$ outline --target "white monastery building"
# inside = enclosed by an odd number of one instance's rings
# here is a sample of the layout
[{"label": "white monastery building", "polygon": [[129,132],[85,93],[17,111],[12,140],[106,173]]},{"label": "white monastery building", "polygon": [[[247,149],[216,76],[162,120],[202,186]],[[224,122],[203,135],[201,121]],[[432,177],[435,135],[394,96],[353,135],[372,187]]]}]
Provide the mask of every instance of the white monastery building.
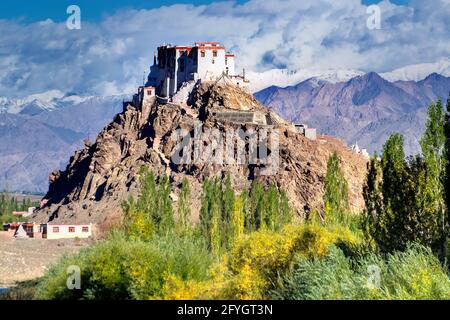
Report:
[{"label": "white monastery building", "polygon": [[189,82],[206,81],[213,81],[225,76],[239,86],[245,86],[247,82],[244,76],[236,75],[235,66],[235,55],[226,51],[225,47],[218,42],[197,42],[192,46],[164,45],[157,48],[157,56],[155,52],[153,67],[151,65],[150,72],[146,85],[140,89],[148,96],[154,95],[165,98],[171,98],[179,91],[182,86]]}]

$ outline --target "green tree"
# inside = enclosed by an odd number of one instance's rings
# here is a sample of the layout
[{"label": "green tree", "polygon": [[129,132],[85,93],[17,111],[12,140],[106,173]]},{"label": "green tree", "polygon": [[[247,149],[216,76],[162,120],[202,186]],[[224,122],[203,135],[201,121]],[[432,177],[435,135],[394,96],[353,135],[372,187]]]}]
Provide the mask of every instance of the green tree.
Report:
[{"label": "green tree", "polygon": [[222,221],[221,223],[222,215],[222,189],[217,179],[212,180],[206,179],[203,184],[202,203],[200,213],[200,229],[205,239],[207,240],[208,246],[213,254],[218,254],[222,246],[224,234],[221,231]]},{"label": "green tree", "polygon": [[206,239],[209,233],[211,223],[212,191],[212,187],[213,189],[212,183],[209,179],[205,179],[202,186],[202,196],[201,200],[200,219],[200,228]]},{"label": "green tree", "polygon": [[243,199],[240,195],[239,197],[237,197],[234,203],[234,208],[232,217],[231,221],[231,225],[232,237],[233,241],[241,237],[244,233],[244,221],[245,223],[244,204]]},{"label": "green tree", "polygon": [[264,194],[264,190],[262,186],[258,181],[254,180],[252,183],[251,187],[249,203],[250,207],[249,214],[246,218],[246,223],[249,231],[254,231],[265,227],[266,207]]},{"label": "green tree", "polygon": [[390,252],[394,250],[405,250],[410,242],[418,242],[427,246],[432,246],[439,238],[438,213],[436,209],[435,186],[430,180],[430,168],[426,159],[420,156],[410,157],[407,162],[404,155],[403,138],[400,134],[392,134],[383,147],[383,155],[381,163],[381,171],[377,159],[372,159],[370,165],[367,181],[364,191],[367,213],[367,229],[380,248],[384,252]]},{"label": "green tree", "polygon": [[293,211],[289,204],[288,198],[286,192],[282,190],[279,195],[279,215],[278,213],[279,221],[277,229],[278,228],[279,229],[284,225],[291,223],[293,219]]},{"label": "green tree", "polygon": [[381,164],[376,153],[370,160],[368,173],[366,183],[363,188],[363,195],[366,207],[366,216],[364,230],[367,234],[376,238],[380,238],[383,227],[381,219],[380,219],[384,211],[384,206],[382,192],[382,173]]},{"label": "green tree", "polygon": [[279,193],[277,188],[272,182],[268,188],[267,192],[265,196],[266,197],[265,206],[266,206],[265,210],[266,214],[264,224],[267,228],[271,230],[275,230],[279,228],[280,224],[280,218],[279,214],[280,204]]},{"label": "green tree", "polygon": [[425,180],[426,186],[421,194],[424,207],[424,214],[427,214],[426,219],[431,228],[435,228],[440,229],[440,254],[444,256],[445,240],[446,238],[445,231],[447,220],[446,214],[444,181],[446,164],[445,145],[446,141],[445,130],[445,114],[443,109],[441,100],[438,100],[435,104],[431,104],[428,109],[428,117],[424,134],[420,142],[422,152],[427,169]]},{"label": "green tree", "polygon": [[227,246],[232,243],[232,239],[233,233],[231,229],[231,220],[234,212],[235,194],[232,185],[230,175],[227,175],[225,183],[222,187],[222,211],[221,224],[221,228],[223,239],[222,239],[225,246]]},{"label": "green tree", "polygon": [[327,167],[327,171],[325,179],[325,191],[324,195],[325,215],[325,222],[335,222],[340,223],[345,222],[345,220],[349,210],[348,197],[348,184],[341,169],[340,160],[337,154],[333,153],[328,160]]},{"label": "green tree", "polygon": [[124,214],[124,220],[123,227],[126,235],[133,239],[150,239],[154,235],[155,231],[155,226],[153,221],[145,211],[138,209],[138,205],[134,198],[130,196],[127,202],[122,203],[122,207]]},{"label": "green tree", "polygon": [[383,183],[382,184],[382,190],[384,205],[384,209],[378,217],[378,224],[379,228],[375,234],[377,242],[382,251],[387,252],[397,249],[400,250],[405,250],[409,238],[405,231],[411,231],[407,226],[411,224],[409,217],[409,212],[410,206],[408,202],[408,186],[407,164],[405,160],[404,145],[404,139],[400,134],[396,133],[390,136],[383,147],[382,168]]},{"label": "green tree", "polygon": [[190,204],[190,194],[189,181],[185,177],[182,182],[179,200],[178,212],[179,220],[179,224],[183,232],[185,232],[189,230],[191,225],[190,222],[191,211]]},{"label": "green tree", "polygon": [[158,225],[159,232],[163,233],[167,233],[171,231],[175,226],[173,210],[172,205],[172,201],[170,197],[171,191],[171,187],[169,179],[165,174],[160,182],[158,193],[158,214],[157,218],[159,222]]},{"label": "green tree", "polygon": [[[442,236],[443,238],[441,242],[442,243],[448,239],[450,231],[450,92],[447,100],[446,107],[446,111],[444,117],[444,130],[445,142],[444,155],[446,167],[443,176],[443,181],[445,201],[446,202],[447,218],[446,224],[444,226],[445,231]],[[447,257],[447,253],[445,252],[446,246],[444,245],[442,249],[444,257]]]},{"label": "green tree", "polygon": [[136,210],[146,213],[150,219],[154,221],[157,225],[160,222],[157,216],[158,212],[157,203],[157,187],[154,173],[149,171],[148,168],[143,166],[140,170],[140,195],[136,203]]}]

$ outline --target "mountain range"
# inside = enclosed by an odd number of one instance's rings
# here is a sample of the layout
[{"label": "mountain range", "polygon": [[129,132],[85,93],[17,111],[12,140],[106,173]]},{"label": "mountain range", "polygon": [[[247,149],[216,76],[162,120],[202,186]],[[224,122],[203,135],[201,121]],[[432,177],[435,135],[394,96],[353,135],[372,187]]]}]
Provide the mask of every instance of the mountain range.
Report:
[{"label": "mountain range", "polygon": [[256,93],[256,98],[266,106],[271,108],[286,119],[298,123],[303,123],[318,129],[319,133],[336,136],[343,139],[349,144],[358,143],[360,147],[367,148],[370,153],[381,150],[382,145],[392,132],[401,132],[405,137],[405,150],[407,154],[415,154],[419,152],[419,140],[423,132],[426,120],[428,105],[440,98],[445,102],[450,90],[450,78],[434,73],[419,81],[396,81],[390,82],[376,73],[372,72],[354,77],[347,81],[333,83],[314,77],[301,82],[294,86],[282,87],[272,86]]},{"label": "mountain range", "polygon": [[[256,98],[286,119],[316,127],[321,134],[328,134],[342,138],[349,144],[357,143],[371,152],[378,151],[391,132],[399,131],[405,135],[406,152],[411,155],[419,151],[418,141],[422,133],[426,119],[426,107],[438,98],[446,99],[450,88],[450,58],[439,62],[411,66],[380,74],[372,73],[366,74],[357,70],[322,70],[306,69],[298,71],[280,70],[271,70],[261,73],[248,72]],[[99,131],[122,109],[122,102],[130,95],[108,96],[85,96],[53,90],[20,98],[0,97],[0,190],[35,193],[45,193],[48,188],[48,176],[53,170],[64,168],[75,150],[83,147],[83,139],[95,140]],[[440,72],[428,74],[431,69]]]},{"label": "mountain range", "polygon": [[47,191],[49,173],[56,169],[65,167],[69,158],[77,148],[83,147],[83,139],[95,140],[98,133],[115,115],[122,110],[122,103],[125,96],[98,97],[56,96],[51,92],[40,97],[20,99],[0,99],[3,110],[0,114],[0,190],[34,193],[43,193]]},{"label": "mountain range", "polygon": [[[303,81],[313,78],[334,83],[347,81],[354,77],[364,75],[366,72],[350,69],[326,69],[304,68],[300,70],[278,69],[273,69],[262,72],[247,72],[246,76],[250,81],[250,88],[252,92],[257,92],[271,86],[285,87],[289,86],[293,86]],[[391,82],[400,81],[419,81],[434,73],[449,77],[450,75],[450,57],[433,63],[425,63],[410,65],[387,72],[380,73],[381,77]]]}]

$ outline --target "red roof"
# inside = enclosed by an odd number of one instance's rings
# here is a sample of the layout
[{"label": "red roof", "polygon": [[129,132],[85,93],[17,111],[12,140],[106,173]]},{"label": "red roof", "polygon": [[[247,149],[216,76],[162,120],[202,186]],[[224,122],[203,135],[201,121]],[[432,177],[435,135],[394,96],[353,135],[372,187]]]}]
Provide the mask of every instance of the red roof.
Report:
[{"label": "red roof", "polygon": [[221,46],[214,46],[216,47],[208,46],[198,46],[197,48],[201,49],[202,50],[225,50],[225,47]]},{"label": "red roof", "polygon": [[218,45],[221,43],[219,42],[195,42],[196,47],[197,46],[212,45]]},{"label": "red roof", "polygon": [[190,50],[194,47],[190,46],[176,46],[175,48],[178,50]]}]

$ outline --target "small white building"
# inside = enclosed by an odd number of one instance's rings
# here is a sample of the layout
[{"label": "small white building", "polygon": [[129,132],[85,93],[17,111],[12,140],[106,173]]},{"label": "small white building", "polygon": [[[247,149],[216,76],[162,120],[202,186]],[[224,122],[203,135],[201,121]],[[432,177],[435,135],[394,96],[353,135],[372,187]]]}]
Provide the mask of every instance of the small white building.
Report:
[{"label": "small white building", "polygon": [[363,148],[363,149],[360,148],[357,142],[355,144],[350,147],[350,150],[355,153],[363,156],[364,158],[369,159],[370,159],[370,155],[367,150],[368,149]]},{"label": "small white building", "polygon": [[57,239],[80,238],[88,238],[92,236],[92,230],[93,224],[81,225],[75,225],[45,224],[41,226],[42,238],[51,239]]},{"label": "small white building", "polygon": [[310,128],[305,124],[295,124],[296,130],[305,136],[305,137],[311,140],[316,140],[317,138],[317,132],[316,128]]}]

